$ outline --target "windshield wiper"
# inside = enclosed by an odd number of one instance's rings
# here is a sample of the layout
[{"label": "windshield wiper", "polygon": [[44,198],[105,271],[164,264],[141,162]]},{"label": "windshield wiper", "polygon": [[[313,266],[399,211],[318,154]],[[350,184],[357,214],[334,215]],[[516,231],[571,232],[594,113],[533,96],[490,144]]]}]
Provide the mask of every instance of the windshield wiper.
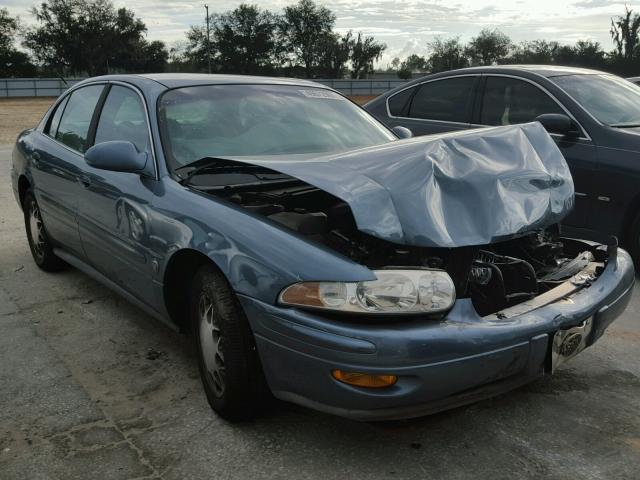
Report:
[{"label": "windshield wiper", "polygon": [[231,160],[215,157],[203,157],[203,158],[174,169],[177,172],[191,168],[184,176],[180,175],[179,183],[184,185],[189,182],[191,178],[204,172],[210,170],[220,171],[221,170],[233,173],[240,171],[254,176],[259,179],[263,179],[258,174],[259,171],[265,172],[269,170],[261,166],[241,163]]}]

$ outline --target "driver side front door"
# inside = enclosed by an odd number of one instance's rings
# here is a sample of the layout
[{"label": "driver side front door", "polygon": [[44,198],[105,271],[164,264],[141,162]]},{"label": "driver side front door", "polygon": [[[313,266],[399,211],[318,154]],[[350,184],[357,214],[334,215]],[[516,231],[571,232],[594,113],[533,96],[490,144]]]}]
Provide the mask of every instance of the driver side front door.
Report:
[{"label": "driver side front door", "polygon": [[[486,75],[482,91],[482,98],[478,121],[481,125],[494,126],[533,122],[540,114],[551,113],[568,114],[561,104],[537,84],[527,79],[504,75]],[[591,139],[584,133],[576,137],[550,133],[566,160],[574,180],[575,196],[575,207],[561,223],[572,227],[582,228],[586,226],[592,206],[595,174],[597,166],[597,150]]]},{"label": "driver side front door", "polygon": [[[101,273],[148,305],[154,304],[154,256],[149,246],[149,206],[154,196],[155,180],[136,173],[113,171],[94,168],[85,163],[82,181],[83,190],[78,209],[79,232],[83,247],[90,264]],[[95,133],[94,144],[115,140],[132,142],[139,152],[147,151],[149,161],[154,161],[151,151],[147,118],[141,97],[134,89],[114,83],[110,88],[100,111]]]}]

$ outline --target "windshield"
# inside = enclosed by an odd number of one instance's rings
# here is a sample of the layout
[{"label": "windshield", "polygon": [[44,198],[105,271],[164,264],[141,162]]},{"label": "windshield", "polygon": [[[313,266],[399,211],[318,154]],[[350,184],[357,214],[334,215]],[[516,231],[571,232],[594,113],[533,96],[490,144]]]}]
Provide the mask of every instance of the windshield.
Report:
[{"label": "windshield", "polygon": [[226,157],[313,153],[342,151],[387,143],[397,138],[393,134],[364,111],[340,95],[329,90],[305,86],[261,85],[217,85],[186,87],[168,91],[160,98],[159,115],[165,150],[174,169],[205,157]]},{"label": "windshield", "polygon": [[552,77],[551,80],[564,90],[597,119],[604,124],[616,127],[625,127],[640,126],[640,87],[617,76],[604,74],[600,75],[571,75]]}]

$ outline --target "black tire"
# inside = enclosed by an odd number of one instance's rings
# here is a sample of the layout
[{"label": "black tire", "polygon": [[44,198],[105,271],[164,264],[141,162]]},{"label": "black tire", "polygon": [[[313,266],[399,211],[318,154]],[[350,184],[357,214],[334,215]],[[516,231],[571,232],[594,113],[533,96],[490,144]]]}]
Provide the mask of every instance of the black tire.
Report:
[{"label": "black tire", "polygon": [[25,193],[23,204],[23,208],[26,232],[30,249],[34,260],[37,266],[41,269],[48,272],[55,272],[63,270],[67,268],[68,264],[54,254],[52,242],[47,234],[36,199],[31,190]]},{"label": "black tire", "polygon": [[239,421],[249,419],[262,412],[270,402],[271,396],[266,383],[250,326],[242,308],[223,275],[210,265],[200,267],[195,276],[190,297],[190,317],[200,373],[205,392],[210,405],[220,416],[230,421]]},{"label": "black tire", "polygon": [[628,250],[632,257],[637,271],[640,269],[640,214],[638,214],[634,220],[631,225],[630,233],[630,237],[627,242]]}]

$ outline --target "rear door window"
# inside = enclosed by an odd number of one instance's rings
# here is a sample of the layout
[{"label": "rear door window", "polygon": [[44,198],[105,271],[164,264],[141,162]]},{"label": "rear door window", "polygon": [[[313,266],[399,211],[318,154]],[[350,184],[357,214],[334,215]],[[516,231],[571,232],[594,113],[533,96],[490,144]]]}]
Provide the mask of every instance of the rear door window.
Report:
[{"label": "rear door window", "polygon": [[432,81],[421,85],[412,100],[409,112],[409,117],[413,118],[446,121],[462,123],[469,123],[474,90],[477,78],[476,76],[465,76]]},{"label": "rear door window", "polygon": [[56,139],[70,148],[83,154],[90,147],[88,136],[92,118],[94,111],[104,87],[103,85],[94,85],[80,88],[72,93],[62,114],[58,128],[55,134]]},{"label": "rear door window", "polygon": [[508,125],[535,121],[537,116],[547,113],[565,113],[559,105],[546,93],[536,86],[528,82],[513,78],[492,76],[487,78],[485,87],[480,120],[481,124],[494,126],[501,125]]}]

